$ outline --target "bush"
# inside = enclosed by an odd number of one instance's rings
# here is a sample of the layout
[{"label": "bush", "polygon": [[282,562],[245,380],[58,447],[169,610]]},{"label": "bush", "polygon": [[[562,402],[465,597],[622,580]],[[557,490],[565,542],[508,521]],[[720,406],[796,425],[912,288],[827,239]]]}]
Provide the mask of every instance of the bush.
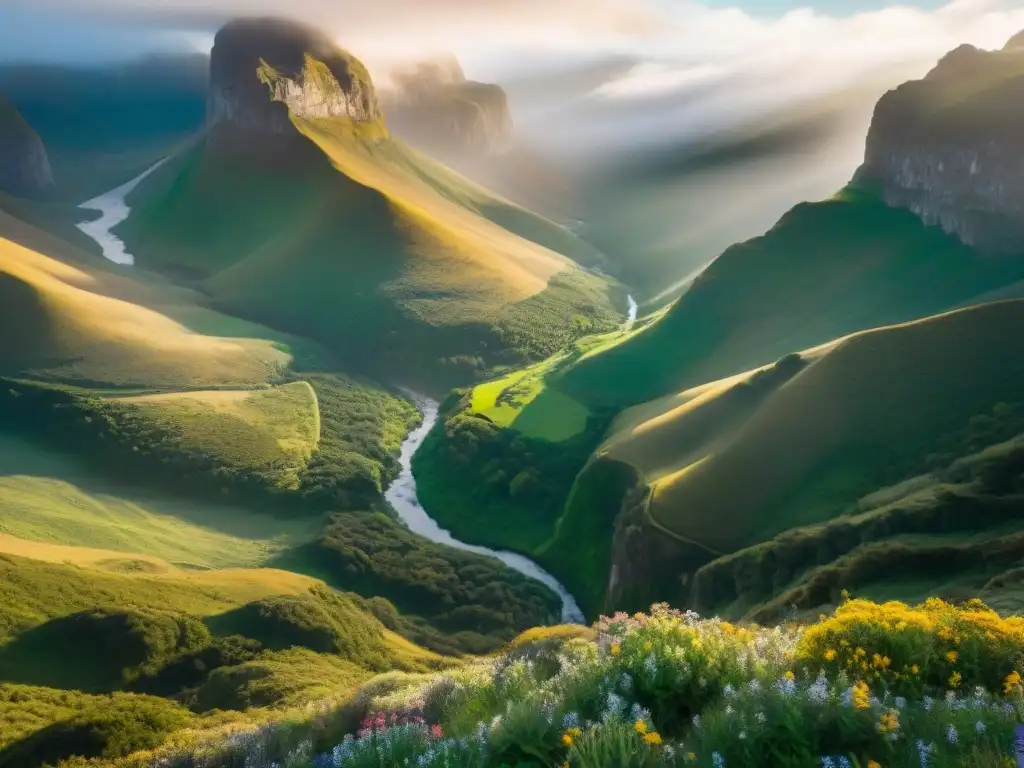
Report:
[{"label": "bush", "polygon": [[844,670],[851,676],[880,681],[895,692],[907,695],[935,694],[947,690],[972,690],[976,685],[992,691],[1002,690],[1007,677],[1020,669],[1024,656],[1024,617],[1003,618],[979,601],[971,601],[959,608],[935,598],[912,608],[898,602],[878,604],[864,600],[851,600],[843,603],[831,617],[813,626],[804,634],[798,647],[798,662],[833,674]]},{"label": "bush", "polygon": [[391,657],[380,622],[360,609],[351,597],[326,588],[316,588],[305,594],[267,598],[243,606],[211,621],[215,629],[252,638],[269,650],[283,650],[294,647],[302,647],[316,652],[337,654],[365,669],[382,671],[391,667]]},{"label": "bush", "polygon": [[159,669],[141,676],[130,686],[133,691],[154,695],[170,697],[201,684],[211,672],[220,668],[239,665],[252,660],[258,655],[262,648],[258,641],[239,636],[230,636],[223,638],[219,638],[209,645],[173,660]]},{"label": "bush", "polygon": [[188,725],[191,713],[176,704],[151,697],[116,695],[68,719],[55,723],[12,745],[0,752],[0,768],[34,768],[38,766],[51,765],[72,756],[116,758],[141,750],[152,749],[160,745],[167,735]]},{"label": "bush", "polygon": [[209,644],[211,635],[200,619],[188,616],[138,610],[118,611],[96,609],[83,611],[52,620],[20,634],[0,651],[0,670],[6,680],[56,687],[75,687],[84,691],[110,691],[121,687],[142,675],[152,674],[175,658]]}]

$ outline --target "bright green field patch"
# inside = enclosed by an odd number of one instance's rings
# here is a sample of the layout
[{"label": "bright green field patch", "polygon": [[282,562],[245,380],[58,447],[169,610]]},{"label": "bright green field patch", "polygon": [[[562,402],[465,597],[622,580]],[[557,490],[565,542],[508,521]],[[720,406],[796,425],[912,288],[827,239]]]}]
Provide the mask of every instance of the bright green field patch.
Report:
[{"label": "bright green field patch", "polygon": [[511,428],[527,436],[557,442],[561,442],[583,432],[590,412],[576,400],[547,386],[546,378],[571,356],[560,354],[527,368],[513,372],[499,379],[475,387],[471,396],[471,411],[486,416],[498,426]]},{"label": "bright green field patch", "polygon": [[556,390],[544,389],[538,394],[513,422],[512,426],[525,435],[555,442],[561,442],[581,433],[585,429],[590,411],[576,400]]},{"label": "bright green field patch", "polygon": [[266,390],[216,390],[150,395],[115,399],[120,405],[140,410],[147,420],[178,435],[182,448],[214,456],[227,465],[241,468],[270,469],[280,487],[297,488],[299,483],[298,474],[305,468],[318,444],[320,432],[320,417],[316,393],[307,381],[299,381]]},{"label": "bright green field patch", "polygon": [[179,501],[156,493],[135,492],[100,479],[70,458],[44,451],[18,439],[0,435],[0,532],[24,539],[62,545],[82,546],[155,556],[177,565],[202,568],[245,567],[260,566],[281,550],[315,538],[319,523],[314,519],[275,517],[232,506]]}]

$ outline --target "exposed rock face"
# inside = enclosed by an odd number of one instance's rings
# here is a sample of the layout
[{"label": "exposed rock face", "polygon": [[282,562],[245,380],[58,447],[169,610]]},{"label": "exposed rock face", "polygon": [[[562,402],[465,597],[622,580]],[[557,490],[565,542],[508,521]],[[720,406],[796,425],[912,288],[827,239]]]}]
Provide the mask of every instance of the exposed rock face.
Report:
[{"label": "exposed rock face", "polygon": [[443,155],[450,152],[467,151],[484,154],[498,152],[508,147],[512,138],[513,124],[506,94],[500,86],[467,80],[461,67],[455,59],[421,63],[410,69],[393,72],[391,76],[396,90],[384,97],[384,109],[391,127],[395,132],[413,144]]},{"label": "exposed rock face", "polygon": [[0,190],[18,196],[35,196],[54,186],[54,179],[44,144],[39,136],[10,103],[0,97]]},{"label": "exposed rock face", "polygon": [[1024,253],[1024,37],[1018,35],[1001,51],[987,52],[965,45],[947,54],[923,80],[907,83],[886,94],[877,105],[867,141],[866,157],[857,179],[879,183],[886,203],[912,210],[928,224],[937,225],[969,245],[991,253]]},{"label": "exposed rock face", "polygon": [[380,120],[381,116],[371,78],[363,65],[317,30],[288,20],[263,18],[231,21],[217,33],[211,56],[207,118],[208,124],[225,123],[250,134],[292,135],[295,130],[288,113],[305,118],[346,118],[359,124]]}]

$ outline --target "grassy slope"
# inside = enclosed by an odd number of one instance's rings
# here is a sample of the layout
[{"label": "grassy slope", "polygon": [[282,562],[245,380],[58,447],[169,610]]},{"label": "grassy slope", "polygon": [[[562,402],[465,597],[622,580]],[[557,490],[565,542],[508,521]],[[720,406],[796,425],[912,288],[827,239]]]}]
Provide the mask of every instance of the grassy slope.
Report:
[{"label": "grassy slope", "polygon": [[[917,599],[938,593],[954,601],[979,596],[1005,612],[1018,612],[1024,602],[1024,574],[1018,566],[1024,544],[1018,519],[1023,489],[1019,480],[1024,460],[1024,440],[1020,436],[994,445],[893,486],[862,497],[841,516],[820,524],[794,528],[766,541],[712,561],[695,572],[691,600],[701,608],[732,616],[746,615],[768,621],[794,608],[806,613],[836,601],[842,588],[880,599]],[[1023,410],[1017,414],[1016,430],[1020,428]]]},{"label": "grassy slope", "polygon": [[0,370],[7,374],[43,377],[49,379],[126,386],[192,387],[207,384],[244,386],[261,383],[289,358],[266,341],[249,339],[226,339],[192,334],[180,324],[132,300],[152,299],[151,291],[127,278],[64,263],[5,239],[0,240]]},{"label": "grassy slope", "polygon": [[118,405],[131,409],[160,428],[173,430],[181,434],[181,449],[216,455],[228,466],[265,468],[277,477],[280,487],[297,488],[300,474],[306,467],[318,445],[321,430],[319,408],[315,392],[308,382],[299,381],[266,390],[217,390],[122,397],[115,400]]},{"label": "grassy slope", "polygon": [[950,309],[1020,277],[1021,263],[1017,260],[987,261],[936,228],[926,228],[912,212],[885,207],[868,189],[849,188],[831,200],[798,205],[764,236],[729,248],[705,271],[662,320],[627,342],[594,355],[565,370],[555,386],[586,403],[635,404],[762,365],[795,350],[804,349],[855,331],[910,320]]},{"label": "grassy slope", "polygon": [[156,174],[135,193],[133,216],[122,226],[123,235],[144,263],[208,279],[205,285],[223,308],[322,340],[359,361],[368,351],[399,365],[406,358],[432,365],[446,357],[493,358],[504,349],[542,357],[587,329],[615,324],[607,282],[580,269],[568,258],[522,238],[488,220],[480,211],[504,204],[389,138],[357,131],[342,121],[295,122],[305,136],[283,160],[230,155],[216,148],[217,135]]},{"label": "grassy slope", "polygon": [[320,525],[319,520],[261,514],[232,505],[179,500],[169,494],[134,488],[101,478],[89,467],[68,456],[47,451],[18,439],[0,435],[0,533],[43,544],[80,546],[120,552],[124,561],[143,555],[182,567],[215,568],[262,565],[280,550],[314,538]]},{"label": "grassy slope", "polygon": [[[33,681],[50,683],[75,680],[103,689],[115,682],[102,676],[107,658],[119,658],[114,648],[93,649],[98,664],[85,663],[79,651],[66,649],[68,637],[52,633],[64,619],[82,611],[104,611],[113,616],[125,611],[160,622],[170,615],[205,617],[216,635],[221,630],[261,638],[273,648],[271,631],[295,632],[298,644],[316,636],[318,621],[342,644],[331,654],[298,647],[264,651],[245,663],[218,669],[196,690],[192,705],[198,708],[297,707],[321,697],[339,697],[373,675],[377,664],[418,671],[441,664],[440,658],[391,633],[346,596],[325,593],[321,582],[289,572],[268,569],[215,571],[204,573],[171,572],[157,575],[108,573],[90,566],[88,553],[82,558],[70,557],[71,565],[0,554],[0,729],[0,765],[38,765],[15,749],[16,744],[54,723],[98,716],[111,702],[120,701],[129,708],[165,710],[181,713],[167,729],[153,719],[141,728],[159,744],[169,732],[199,720],[170,702],[123,694],[110,698],[32,685]],[[244,715],[216,716],[216,723],[258,721],[267,717],[256,711]],[[259,606],[276,606],[277,626],[258,618]],[[67,756],[69,747],[53,737],[56,757]],[[372,670],[361,662],[367,653],[375,653]],[[76,641],[87,645],[96,639],[85,634]],[[117,720],[125,728],[133,728],[123,713]],[[69,548],[61,548],[47,559],[65,556]],[[146,638],[152,653],[157,637]],[[359,637],[359,647],[346,644]]]},{"label": "grassy slope", "polygon": [[862,333],[809,352],[807,366],[758,388],[752,376],[707,386],[661,402],[660,410],[647,405],[638,419],[628,412],[621,417],[603,453],[636,466],[655,489],[650,509],[654,521],[675,534],[725,552],[834,514],[838,506],[871,488],[880,472],[924,458],[941,437],[1001,400],[1013,401],[1024,377],[1024,350],[1018,340],[1007,337],[1004,331],[1024,319],[1024,301],[985,305],[904,325]]}]

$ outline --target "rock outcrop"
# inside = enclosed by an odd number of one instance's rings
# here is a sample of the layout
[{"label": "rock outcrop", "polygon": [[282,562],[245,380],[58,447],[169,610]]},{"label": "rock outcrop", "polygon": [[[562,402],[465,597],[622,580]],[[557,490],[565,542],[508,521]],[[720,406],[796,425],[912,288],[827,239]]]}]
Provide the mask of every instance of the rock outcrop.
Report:
[{"label": "rock outcrop", "polygon": [[468,80],[455,58],[421,63],[409,69],[395,71],[390,75],[395,89],[382,97],[384,111],[392,130],[407,141],[428,151],[443,155],[453,152],[469,152],[479,154],[499,153],[510,145],[513,131],[513,123],[506,93],[500,86]]},{"label": "rock outcrop", "polygon": [[858,179],[879,185],[887,204],[912,210],[927,224],[936,225],[970,245],[989,253],[1024,253],[1024,36],[1018,35],[1001,51],[984,51],[965,45],[947,54],[923,80],[909,82],[886,94],[877,105],[867,140],[865,163],[858,172]]},{"label": "rock outcrop", "polygon": [[207,104],[207,124],[226,124],[252,136],[294,135],[295,130],[289,114],[304,118],[344,118],[359,124],[381,121],[381,114],[370,75],[361,63],[316,29],[292,21],[272,18],[234,20],[223,27],[216,35],[210,63],[210,86]]},{"label": "rock outcrop", "polygon": [[45,147],[39,136],[25,120],[15,107],[0,97],[0,190],[13,195],[31,197],[45,192],[54,185],[54,178]]}]

